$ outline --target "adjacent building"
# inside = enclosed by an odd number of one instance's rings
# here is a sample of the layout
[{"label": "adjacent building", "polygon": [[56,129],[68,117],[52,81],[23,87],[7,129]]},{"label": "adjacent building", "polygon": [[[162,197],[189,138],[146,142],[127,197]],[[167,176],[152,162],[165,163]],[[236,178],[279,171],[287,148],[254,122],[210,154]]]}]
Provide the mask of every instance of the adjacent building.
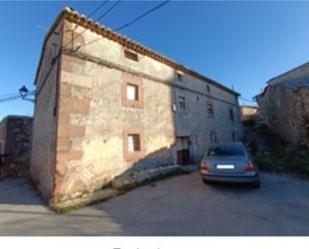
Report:
[{"label": "adjacent building", "polygon": [[267,85],[262,93],[256,96],[256,99],[261,110],[261,113],[264,119],[271,130],[278,134],[287,141],[293,144],[301,144],[309,146],[309,63],[304,64],[278,76],[268,81]]},{"label": "adjacent building", "polygon": [[28,175],[30,166],[31,151],[32,129],[32,124],[33,120],[32,117],[22,116],[7,116],[1,121],[0,126],[0,153],[1,155],[5,154],[6,156],[2,159],[4,174],[6,177],[11,176],[24,176]]},{"label": "adjacent building", "polygon": [[176,164],[183,165],[199,161],[207,147],[239,139],[242,135],[242,130],[238,100],[239,94],[233,90],[217,82],[187,68],[160,54],[91,20],[67,7],[58,17],[45,38],[35,82],[37,91],[34,119],[32,159],[31,167],[32,177],[45,199],[55,205],[85,193],[91,193],[109,184],[114,178],[132,170],[139,171],[155,167]]},{"label": "adjacent building", "polygon": [[261,118],[259,107],[255,106],[242,105],[240,108],[241,112],[241,116],[242,124],[245,126],[254,126],[254,125],[263,123],[263,121]]}]

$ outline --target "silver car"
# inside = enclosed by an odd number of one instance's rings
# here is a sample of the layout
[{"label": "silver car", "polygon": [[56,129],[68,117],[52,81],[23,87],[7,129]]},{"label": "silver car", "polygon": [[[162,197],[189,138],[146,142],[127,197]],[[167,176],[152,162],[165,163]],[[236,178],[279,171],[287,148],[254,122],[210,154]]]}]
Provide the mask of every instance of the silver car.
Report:
[{"label": "silver car", "polygon": [[222,145],[215,148],[211,148],[207,151],[202,160],[200,164],[200,173],[204,182],[226,182],[245,183],[249,183],[256,187],[260,187],[260,181],[259,172],[250,155],[243,144],[240,142],[234,142],[228,144]]}]

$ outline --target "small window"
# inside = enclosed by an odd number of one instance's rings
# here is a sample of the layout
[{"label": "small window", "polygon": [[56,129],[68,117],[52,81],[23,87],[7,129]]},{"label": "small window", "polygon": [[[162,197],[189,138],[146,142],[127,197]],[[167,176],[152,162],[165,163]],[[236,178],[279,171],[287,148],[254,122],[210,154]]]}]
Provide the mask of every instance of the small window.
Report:
[{"label": "small window", "polygon": [[178,81],[183,81],[183,75],[181,73],[177,72],[177,77]]},{"label": "small window", "polygon": [[208,111],[208,116],[213,118],[214,116],[214,109],[212,104],[208,103],[207,107]]},{"label": "small window", "polygon": [[211,90],[209,85],[206,86],[207,92],[211,93],[210,92]]},{"label": "small window", "polygon": [[235,132],[232,132],[232,141],[236,141],[236,136]]},{"label": "small window", "polygon": [[211,131],[210,134],[210,139],[212,143],[217,143],[217,135],[215,131]]},{"label": "small window", "polygon": [[185,97],[181,96],[178,96],[178,104],[179,108],[181,111],[185,111],[186,110],[186,106]]},{"label": "small window", "polygon": [[137,61],[138,61],[138,55],[137,54],[132,52],[128,50],[125,50],[124,53],[125,57],[132,60]]},{"label": "small window", "polygon": [[230,120],[234,122],[234,114],[233,109],[230,108],[229,110],[229,114]]},{"label": "small window", "polygon": [[127,84],[127,99],[133,101],[138,101],[138,86],[136,85],[131,84]]},{"label": "small window", "polygon": [[127,145],[128,147],[128,152],[132,152],[139,151],[141,150],[140,137],[140,135],[138,134],[128,134],[128,141],[127,139],[128,143]]}]

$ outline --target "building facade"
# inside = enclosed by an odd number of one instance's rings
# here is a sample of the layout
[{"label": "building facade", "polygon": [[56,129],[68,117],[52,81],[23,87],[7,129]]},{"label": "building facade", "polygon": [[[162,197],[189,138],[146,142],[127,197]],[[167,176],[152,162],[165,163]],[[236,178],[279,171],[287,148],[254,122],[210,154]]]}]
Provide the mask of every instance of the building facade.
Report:
[{"label": "building facade", "polygon": [[0,154],[8,155],[3,158],[4,175],[7,177],[12,176],[24,176],[29,173],[31,153],[32,127],[33,118],[25,116],[7,116],[1,121],[0,126]]},{"label": "building facade", "polygon": [[260,108],[263,118],[271,130],[279,135],[288,142],[295,144],[301,144],[309,146],[309,62],[276,77],[268,81],[267,85],[262,93],[256,96],[256,99]]},{"label": "building facade", "polygon": [[55,205],[86,192],[91,193],[107,185],[116,177],[131,171],[140,171],[155,167],[174,164],[185,164],[199,161],[207,147],[238,139],[242,136],[242,131],[238,101],[238,93],[167,58],[145,47],[88,19],[67,7],[59,16],[46,37],[36,77],[37,92],[35,110],[32,158],[32,176],[45,199],[50,201]]}]

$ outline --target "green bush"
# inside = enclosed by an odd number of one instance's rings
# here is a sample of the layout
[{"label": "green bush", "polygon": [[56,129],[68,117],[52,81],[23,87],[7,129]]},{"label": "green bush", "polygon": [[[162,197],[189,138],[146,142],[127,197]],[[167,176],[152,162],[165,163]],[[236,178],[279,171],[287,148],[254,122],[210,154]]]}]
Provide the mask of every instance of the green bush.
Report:
[{"label": "green bush", "polygon": [[255,127],[247,131],[247,141],[250,143],[255,143],[255,139],[259,139],[263,141],[267,148],[265,152],[258,149],[253,151],[253,156],[258,166],[261,170],[278,171],[291,172],[295,172],[305,174],[309,176],[309,152],[308,148],[300,146],[294,146],[287,143],[282,140],[279,136],[275,134],[269,129],[265,126],[261,126],[259,127]]}]

